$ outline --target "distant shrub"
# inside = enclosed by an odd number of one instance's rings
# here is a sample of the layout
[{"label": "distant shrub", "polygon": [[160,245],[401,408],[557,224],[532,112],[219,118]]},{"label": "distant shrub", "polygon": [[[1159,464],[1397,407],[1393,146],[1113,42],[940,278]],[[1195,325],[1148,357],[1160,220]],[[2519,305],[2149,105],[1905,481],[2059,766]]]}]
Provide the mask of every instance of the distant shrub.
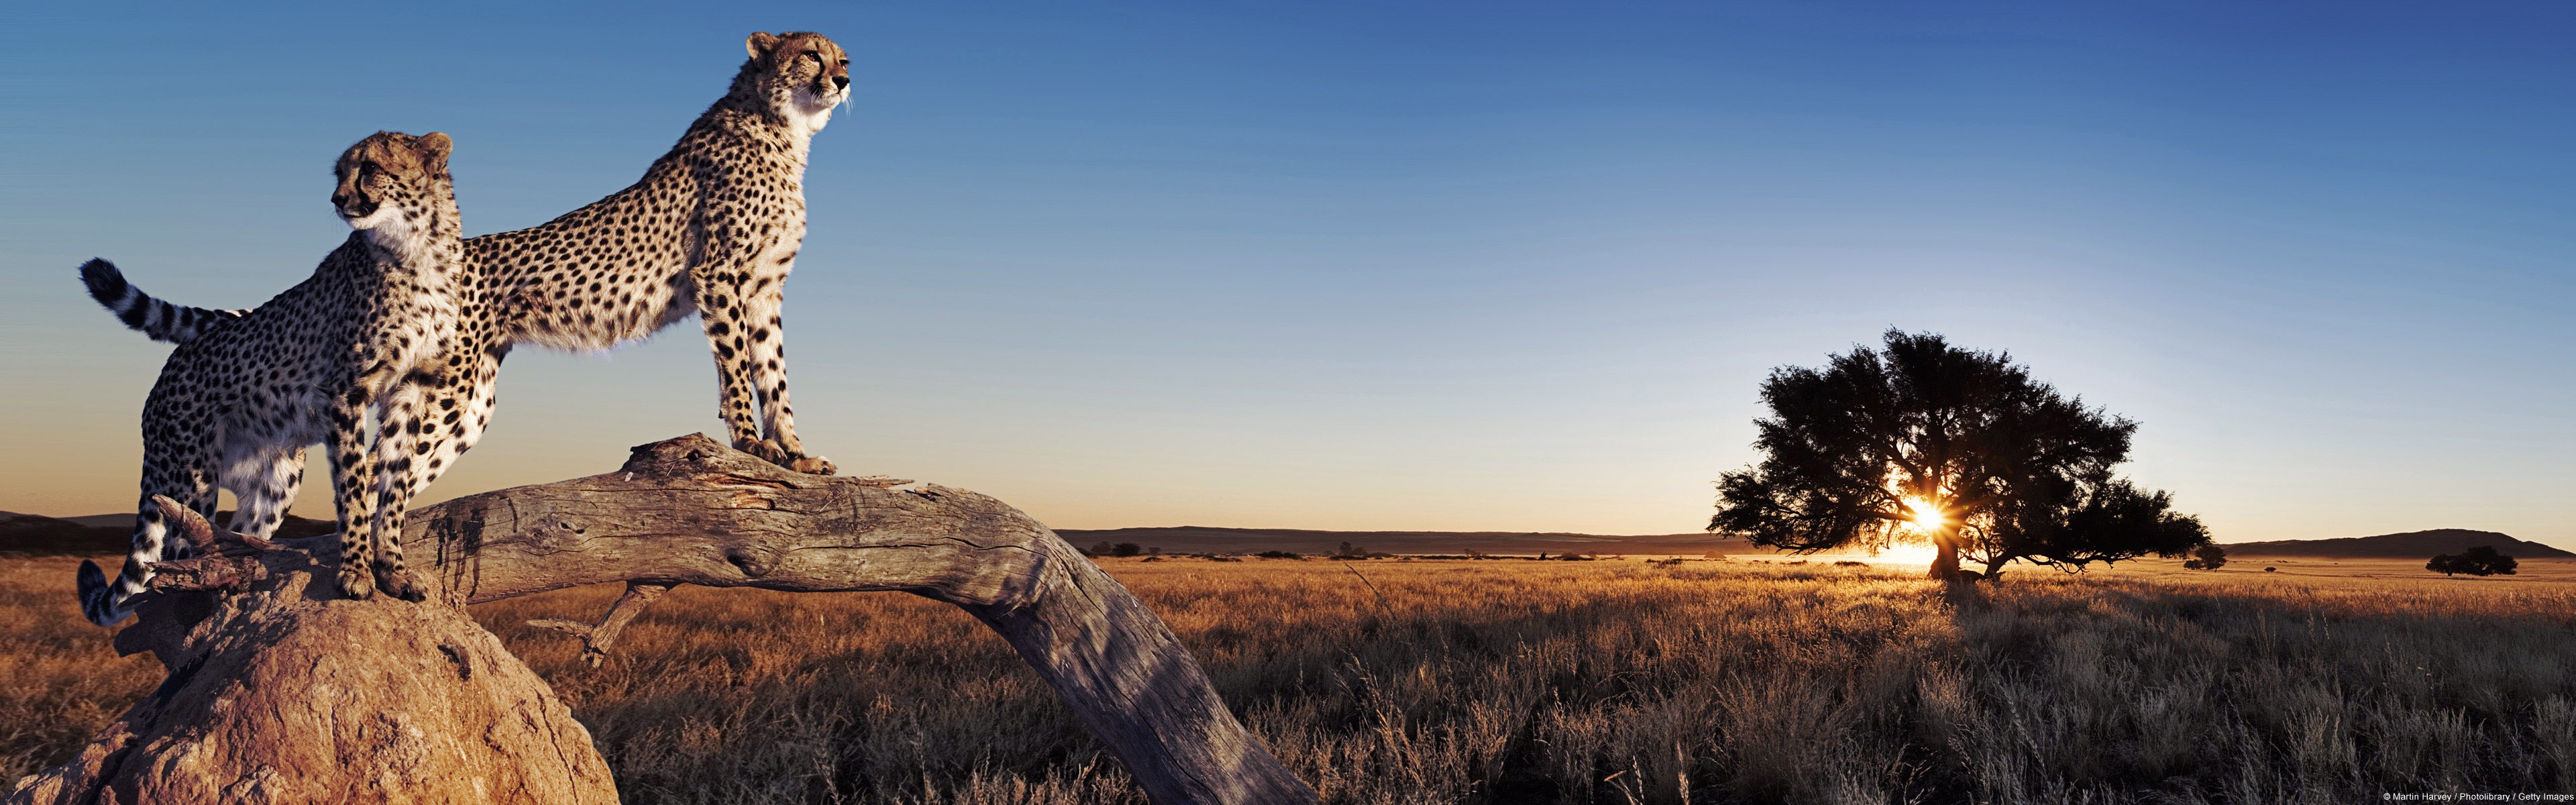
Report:
[{"label": "distant shrub", "polygon": [[1142,561],[1146,562],[1157,562],[1164,561],[1163,557],[1156,555],[1149,556]]},{"label": "distant shrub", "polygon": [[2270,566],[2264,567],[2264,572],[2276,572],[2278,568]]},{"label": "distant shrub", "polygon": [[1392,557],[1393,554],[1372,551],[1368,548],[1345,541],[1338,544],[1338,550],[1327,558],[1336,559],[1363,559]]},{"label": "distant shrub", "polygon": [[2228,562],[2223,548],[2215,543],[2201,545],[2192,551],[2193,558],[2185,561],[2184,568],[2198,570],[2216,570]]},{"label": "distant shrub", "polygon": [[1258,558],[1299,560],[1304,558],[1301,554],[1279,550],[1268,550],[1253,555]]},{"label": "distant shrub", "polygon": [[1129,542],[1123,542],[1110,546],[1109,555],[1119,557],[1135,557],[1143,552],[1142,547],[1135,543]]},{"label": "distant shrub", "polygon": [[1095,544],[1089,548],[1082,550],[1086,555],[1095,557],[1110,555],[1113,549],[1112,543],[1104,540]]},{"label": "distant shrub", "polygon": [[2517,573],[2518,562],[2512,557],[2500,554],[2493,546],[2476,546],[2456,555],[2447,554],[2434,556],[2427,564],[2426,568],[2446,575],[2463,574],[2482,576],[2498,574],[2512,575]]},{"label": "distant shrub", "polygon": [[1844,560],[1834,562],[1834,565],[1840,567],[1868,567],[1867,563],[1861,561]]}]

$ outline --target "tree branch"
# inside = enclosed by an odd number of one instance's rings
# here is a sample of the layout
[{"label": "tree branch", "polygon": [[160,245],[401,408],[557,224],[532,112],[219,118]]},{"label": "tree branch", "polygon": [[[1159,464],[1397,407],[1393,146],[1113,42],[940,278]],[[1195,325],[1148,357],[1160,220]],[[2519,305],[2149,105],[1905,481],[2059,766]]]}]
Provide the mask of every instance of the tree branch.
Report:
[{"label": "tree branch", "polygon": [[[1121,759],[1155,803],[1312,803],[1318,795],[1291,775],[1219,700],[1198,663],[1144,604],[1039,522],[991,497],[930,484],[898,489],[892,479],[843,478],[792,473],[696,434],[637,447],[619,472],[473,495],[416,511],[404,536],[405,555],[437,557],[416,569],[435,600],[472,604],[588,584],[623,582],[633,586],[607,619],[583,633],[593,648],[604,650],[633,609],[673,584],[760,588],[795,592],[906,591],[961,606],[1003,636]],[[168,582],[155,589],[186,589],[229,576],[194,567],[241,560],[219,556],[159,564]],[[336,537],[288,542],[297,549],[253,556],[273,569],[310,565],[303,553],[336,553]]]}]

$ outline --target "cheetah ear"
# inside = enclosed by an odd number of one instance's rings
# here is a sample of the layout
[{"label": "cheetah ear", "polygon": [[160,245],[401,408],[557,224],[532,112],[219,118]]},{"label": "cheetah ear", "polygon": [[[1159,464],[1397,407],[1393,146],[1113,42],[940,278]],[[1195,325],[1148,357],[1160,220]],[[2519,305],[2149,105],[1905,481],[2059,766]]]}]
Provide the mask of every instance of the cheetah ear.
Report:
[{"label": "cheetah ear", "polygon": [[748,37],[745,44],[748,55],[753,58],[758,58],[775,49],[781,40],[776,36],[766,32],[755,32]]},{"label": "cheetah ear", "polygon": [[424,165],[431,173],[442,175],[447,172],[448,159],[453,150],[452,138],[441,132],[432,132],[419,138],[415,146],[422,156]]}]

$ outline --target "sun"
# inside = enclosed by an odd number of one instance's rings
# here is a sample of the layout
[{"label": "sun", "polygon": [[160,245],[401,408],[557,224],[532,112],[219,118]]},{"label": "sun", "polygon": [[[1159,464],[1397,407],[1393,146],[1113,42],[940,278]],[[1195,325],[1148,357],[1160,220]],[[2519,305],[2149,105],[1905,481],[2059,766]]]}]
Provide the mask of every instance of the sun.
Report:
[{"label": "sun", "polygon": [[1940,507],[1918,497],[1908,497],[1903,502],[1911,514],[1907,522],[1909,529],[1917,533],[1930,534],[1940,532],[1946,525],[1946,516]]}]

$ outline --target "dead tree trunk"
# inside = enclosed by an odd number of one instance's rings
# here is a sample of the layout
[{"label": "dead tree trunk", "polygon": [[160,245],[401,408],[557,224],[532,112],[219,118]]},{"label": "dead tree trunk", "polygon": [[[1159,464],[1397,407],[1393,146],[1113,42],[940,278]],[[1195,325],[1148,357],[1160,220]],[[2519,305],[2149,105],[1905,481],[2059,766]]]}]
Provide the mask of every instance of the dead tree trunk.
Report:
[{"label": "dead tree trunk", "polygon": [[[437,599],[452,604],[483,602],[580,585],[621,581],[633,585],[620,609],[652,598],[652,588],[681,584],[810,592],[900,589],[960,606],[994,629],[1063,697],[1157,803],[1312,803],[1317,794],[1290,774],[1220,701],[1193,657],[1141,602],[1043,525],[991,497],[933,485],[893,488],[910,482],[790,473],[696,435],[640,446],[620,472],[462,497],[415,513],[405,537],[406,555],[438,557],[421,571]],[[164,565],[173,585],[286,575],[310,560],[295,551],[273,551],[242,558],[218,557]],[[602,650],[625,618],[616,613],[586,635]],[[291,544],[336,551],[323,539]],[[568,752],[592,753],[584,734]],[[310,591],[327,598],[328,574]]]}]

